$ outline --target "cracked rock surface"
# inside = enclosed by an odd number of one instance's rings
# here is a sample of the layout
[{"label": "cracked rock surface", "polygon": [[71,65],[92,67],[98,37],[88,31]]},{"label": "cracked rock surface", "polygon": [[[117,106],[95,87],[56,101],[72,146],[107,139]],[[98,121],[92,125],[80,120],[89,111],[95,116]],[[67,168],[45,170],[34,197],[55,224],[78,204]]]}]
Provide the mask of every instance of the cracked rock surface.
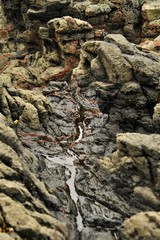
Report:
[{"label": "cracked rock surface", "polygon": [[0,239],[9,240],[101,240],[159,240],[160,182],[160,170],[159,166],[160,154],[160,94],[159,90],[160,72],[159,41],[159,4],[157,0],[151,1],[124,0],[86,1],[52,1],[30,0],[26,1],[14,0],[1,0],[0,19],[0,161]]}]

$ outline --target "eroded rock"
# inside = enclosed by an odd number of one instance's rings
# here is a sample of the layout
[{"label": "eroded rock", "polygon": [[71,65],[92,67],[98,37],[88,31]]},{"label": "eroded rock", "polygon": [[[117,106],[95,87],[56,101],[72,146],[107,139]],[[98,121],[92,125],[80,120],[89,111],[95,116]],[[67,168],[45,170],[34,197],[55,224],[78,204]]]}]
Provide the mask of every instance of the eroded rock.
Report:
[{"label": "eroded rock", "polygon": [[[103,112],[107,113],[112,124],[118,123],[119,128],[123,131],[141,131],[140,128],[144,131],[151,132],[157,131],[156,124],[156,109],[159,110],[154,106],[159,102],[159,75],[160,59],[156,54],[148,53],[140,49],[135,45],[130,43],[121,35],[116,35],[110,34],[105,37],[106,42],[91,41],[84,44],[82,49],[81,60],[78,67],[74,69],[73,73],[80,87],[86,88],[88,86],[95,86],[95,89],[100,99],[100,107]],[[155,114],[153,116],[154,108],[155,107]]]},{"label": "eroded rock", "polygon": [[[48,209],[41,203],[46,201],[46,205],[51,205],[57,208],[59,204],[57,197],[49,193],[42,182],[37,178],[34,172],[38,165],[38,161],[33,154],[28,151],[24,149],[13,130],[5,124],[1,123],[0,139],[1,151],[1,177],[0,182],[1,188],[0,201],[2,217],[1,226],[4,232],[11,231],[16,233],[23,238],[30,239],[37,239],[37,237],[41,239],[47,238],[51,239],[56,236],[57,239],[66,239],[67,234],[67,230],[65,229],[65,225],[61,223],[52,216],[50,215]],[[32,161],[32,173],[29,169],[29,166]],[[39,193],[41,197],[37,199]],[[7,228],[11,228],[13,230],[7,230]],[[6,239],[9,238],[6,234]],[[10,238],[12,239],[12,234]]]},{"label": "eroded rock", "polygon": [[158,240],[159,238],[159,228],[158,224],[159,218],[159,212],[141,212],[128,219],[124,222],[124,232],[123,239],[128,239],[126,240],[133,239],[146,239],[150,240],[153,239]]},{"label": "eroded rock", "polygon": [[[147,135],[148,133],[159,132],[159,74],[160,61],[158,55],[149,52],[134,44],[129,43],[121,34],[107,34],[104,41],[95,41],[95,39],[102,40],[106,31],[116,33],[122,33],[133,42],[139,42],[140,37],[155,35],[159,32],[156,8],[153,14],[151,7],[154,3],[134,0],[126,1],[85,1],[81,2],[65,1],[2,1],[8,24],[1,11],[0,28],[2,54],[0,58],[0,101],[1,105],[0,144],[1,151],[0,176],[0,203],[1,207],[0,220],[1,234],[2,238],[17,239],[67,239],[71,240],[82,239],[117,239],[118,237],[126,239],[144,238],[152,236],[158,237],[152,228],[157,229],[157,213],[153,213],[151,217],[145,213],[138,213],[142,211],[159,211],[160,170],[159,165],[159,134]],[[117,133],[127,131],[145,133],[146,134],[130,133],[117,135],[117,148],[115,144],[115,137]],[[68,182],[73,174],[72,167],[74,168],[75,184],[69,187]],[[148,229],[142,225],[135,225],[134,221],[142,222],[147,225],[149,217],[151,223]],[[80,51],[81,51],[80,62],[70,78],[72,68],[78,65]],[[71,195],[71,188],[76,188],[77,193],[76,197]],[[70,158],[76,159],[73,166],[69,168]],[[128,220],[123,223],[124,229],[118,230],[127,216]],[[142,4],[143,22],[142,26],[141,8]],[[78,224],[81,216],[81,227]],[[146,4],[151,8],[148,10]],[[12,130],[7,124],[13,127]]]},{"label": "eroded rock", "polygon": [[[122,134],[117,134],[117,151],[113,153],[112,157],[105,158],[101,161],[104,166],[114,175],[116,172],[116,179],[119,176],[121,180],[121,183],[117,181],[117,185],[116,189],[120,188],[124,185],[123,192],[127,191],[127,186],[125,187],[126,183],[125,179],[127,179],[128,185],[130,189],[135,189],[130,200],[132,202],[139,207],[143,209],[145,205],[150,209],[159,209],[159,201],[157,196],[156,187],[159,191],[158,185],[159,187],[158,168],[159,156],[160,152],[159,147],[160,140],[159,135],[146,135],[135,133],[126,133]],[[154,185],[154,191],[151,190]],[[151,189],[148,187],[150,185]]]},{"label": "eroded rock", "polygon": [[149,0],[145,2],[142,7],[142,14],[144,21],[142,28],[142,33],[144,37],[150,38],[154,38],[158,36],[160,32],[160,19],[159,15],[160,9],[160,4],[158,0],[151,1]]}]

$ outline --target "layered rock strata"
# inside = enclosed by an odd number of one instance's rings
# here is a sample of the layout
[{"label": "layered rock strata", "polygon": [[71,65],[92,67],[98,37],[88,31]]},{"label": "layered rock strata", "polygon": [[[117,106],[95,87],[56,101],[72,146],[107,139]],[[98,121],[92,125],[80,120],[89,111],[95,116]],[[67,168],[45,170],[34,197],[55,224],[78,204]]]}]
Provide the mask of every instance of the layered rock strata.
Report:
[{"label": "layered rock strata", "polygon": [[[155,19],[157,25],[159,6],[157,1],[85,1],[81,2],[67,1],[1,1],[7,21],[1,11],[0,28],[1,40],[0,73],[0,110],[1,114],[0,135],[1,160],[0,173],[0,238],[24,240],[40,239],[91,240],[107,239],[112,240],[159,239],[159,176],[160,143],[159,134],[160,113],[159,90],[160,60],[158,54],[147,51],[138,46],[130,43],[120,34],[108,34],[102,42],[105,32],[123,33],[129,40],[138,42],[143,37],[156,35],[160,32],[158,27],[153,28]],[[71,69],[78,65],[73,71],[71,77]]]},{"label": "layered rock strata", "polygon": [[0,138],[0,146],[1,150],[0,157],[1,155],[0,172],[0,220],[1,238],[8,239],[66,239],[67,235],[66,225],[58,221],[50,212],[49,208],[58,209],[60,208],[60,202],[56,196],[48,192],[43,182],[42,182],[37,178],[35,173],[38,169],[38,161],[34,155],[28,150],[24,148],[15,133],[10,127],[6,125],[6,120],[1,113]]},{"label": "layered rock strata", "polygon": [[[135,133],[126,133],[122,134],[117,134],[117,151],[113,153],[111,158],[104,157],[101,161],[104,166],[111,174],[113,178],[112,187],[118,191],[120,195],[127,197],[128,195],[128,201],[132,202],[133,205],[136,206],[142,210],[147,210],[152,212],[143,212],[139,213],[124,221],[120,232],[120,236],[124,239],[158,239],[159,229],[157,223],[159,216],[159,208],[160,204],[159,197],[159,161],[160,151],[159,146],[160,140],[160,136],[155,134],[147,135]],[[153,208],[155,210],[152,213]]]},{"label": "layered rock strata", "polygon": [[[52,19],[61,17],[70,15],[69,16],[81,19],[86,21],[93,25],[95,29],[104,30],[110,33],[119,33],[124,35],[133,42],[138,42],[142,39],[148,37],[157,37],[159,33],[159,1],[157,0],[152,1],[148,0],[146,1],[142,0],[140,1],[136,0],[122,1],[117,0],[115,1],[110,0],[104,1],[72,1],[68,0],[64,1],[18,1],[14,2],[9,0],[5,1],[1,0],[9,22],[14,23],[14,27],[21,32],[28,29],[35,33],[38,30],[39,26],[45,27],[47,22]],[[12,30],[12,35],[14,34]]]},{"label": "layered rock strata", "polygon": [[83,45],[81,56],[81,60],[78,67],[74,69],[73,73],[77,79],[79,86],[85,89],[87,86],[94,87],[100,99],[100,107],[104,113],[109,114],[109,122],[121,131],[159,132],[158,116],[159,90],[159,76],[160,62],[159,58],[156,54],[148,53],[133,44],[130,44],[122,35],[112,34],[105,37],[105,42],[99,42],[95,41],[87,42]]},{"label": "layered rock strata", "polygon": [[142,9],[142,15],[144,22],[142,26],[142,36],[145,38],[153,38],[157,37],[160,33],[160,2],[156,0],[152,1],[147,1],[143,4]]}]

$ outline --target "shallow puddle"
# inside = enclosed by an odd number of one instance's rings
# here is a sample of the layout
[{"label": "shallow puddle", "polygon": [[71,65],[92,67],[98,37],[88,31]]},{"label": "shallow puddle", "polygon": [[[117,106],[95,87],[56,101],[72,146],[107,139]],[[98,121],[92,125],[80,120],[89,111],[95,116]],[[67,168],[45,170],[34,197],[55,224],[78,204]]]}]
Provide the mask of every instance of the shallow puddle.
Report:
[{"label": "shallow puddle", "polygon": [[50,157],[52,156],[46,156],[46,157],[49,161],[48,160],[47,165],[50,169],[55,163],[62,165],[63,166],[65,166],[65,174],[70,177],[69,178],[66,182],[67,186],[68,185],[70,192],[70,196],[73,201],[74,201],[77,211],[76,221],[77,223],[77,228],[79,232],[83,229],[83,220],[81,215],[77,206],[78,196],[78,195],[76,191],[74,181],[75,183],[76,169],[76,165],[75,167],[74,162],[77,158],[76,155],[71,152],[73,151],[68,150],[68,154],[61,156],[56,156]]}]

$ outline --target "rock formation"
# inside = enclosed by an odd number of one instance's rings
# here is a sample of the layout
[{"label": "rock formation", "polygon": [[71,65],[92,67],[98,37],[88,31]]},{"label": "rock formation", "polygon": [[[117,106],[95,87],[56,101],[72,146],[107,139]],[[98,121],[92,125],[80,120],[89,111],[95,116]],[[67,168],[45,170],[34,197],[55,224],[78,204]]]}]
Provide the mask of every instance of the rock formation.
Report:
[{"label": "rock formation", "polygon": [[159,26],[160,6],[158,0],[151,1],[135,0],[124,1],[116,0],[58,1],[24,0],[1,0],[0,15],[0,145],[0,239],[11,240],[46,240],[87,240],[134,240],[138,239],[159,240],[159,220],[160,202],[159,198],[160,184],[160,170],[159,166],[160,152],[160,86]]},{"label": "rock formation", "polygon": [[142,16],[144,20],[144,22],[142,26],[142,33],[145,38],[154,38],[158,36],[156,35],[160,33],[160,26],[159,15],[160,5],[159,1],[145,1],[142,7]]},{"label": "rock formation", "polygon": [[57,220],[51,214],[48,208],[52,206],[53,209],[60,209],[60,202],[54,194],[49,193],[44,184],[37,178],[35,174],[38,170],[38,159],[28,150],[24,148],[15,133],[13,129],[6,125],[6,120],[1,113],[0,148],[1,148],[0,181],[0,187],[1,191],[0,196],[0,218],[1,236],[7,239],[24,239],[32,237],[32,239],[45,239],[55,237],[55,239],[65,239],[67,236],[67,231],[65,225]]}]

